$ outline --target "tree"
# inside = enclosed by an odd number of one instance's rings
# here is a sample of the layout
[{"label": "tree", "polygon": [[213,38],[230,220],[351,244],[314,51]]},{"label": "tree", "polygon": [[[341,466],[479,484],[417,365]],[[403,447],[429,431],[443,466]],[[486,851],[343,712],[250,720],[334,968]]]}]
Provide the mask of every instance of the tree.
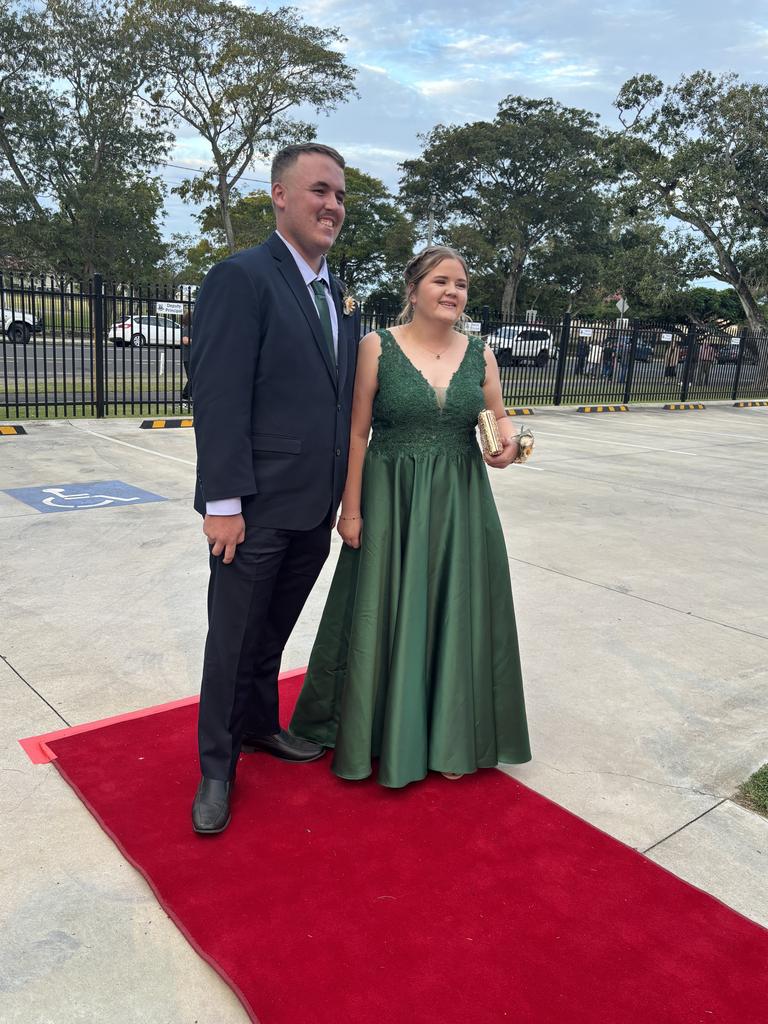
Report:
[{"label": "tree", "polygon": [[768,87],[740,83],[736,74],[717,75],[699,70],[667,88],[653,75],[637,75],[624,84],[615,102],[625,131],[616,138],[615,152],[626,206],[659,217],[674,218],[687,229],[682,239],[690,277],[712,276],[735,288],[750,327],[761,328],[767,324],[757,294],[768,281],[763,253],[768,239]]},{"label": "tree", "polygon": [[344,40],[336,28],[320,29],[304,23],[291,7],[261,12],[224,0],[138,0],[136,22],[152,25],[153,42],[166,70],[165,81],[145,94],[148,103],[194,129],[209,145],[213,167],[176,189],[184,199],[214,201],[229,251],[234,253],[237,243],[230,209],[239,196],[237,184],[257,156],[263,156],[287,143],[312,139],[314,127],[287,115],[302,103],[320,111],[330,109],[350,95],[355,72],[334,47]]},{"label": "tree", "polygon": [[[346,215],[341,234],[328,255],[329,264],[352,292],[367,292],[401,271],[413,251],[413,230],[409,219],[402,213],[382,182],[352,167],[347,167],[345,173],[347,189]],[[276,227],[270,193],[257,192],[239,198],[231,207],[230,218],[235,251],[262,243]],[[218,207],[213,205],[204,209],[198,217],[204,238],[187,251],[190,267],[209,266],[229,253],[228,242],[220,220]]]},{"label": "tree", "polygon": [[504,315],[514,313],[519,288],[529,260],[538,247],[548,244],[569,245],[576,238],[593,233],[600,214],[599,189],[605,177],[597,118],[586,111],[565,107],[551,99],[537,100],[511,96],[500,103],[495,120],[448,127],[439,125],[423,138],[424,150],[420,158],[403,163],[402,195],[413,216],[425,220],[432,205],[439,228],[439,237],[469,244],[484,272],[494,271],[503,283],[501,306]]},{"label": "tree", "polygon": [[342,231],[329,256],[329,262],[350,291],[365,293],[400,274],[413,253],[414,235],[412,223],[380,180],[349,166],[345,173],[347,189],[346,216]]},{"label": "tree", "polygon": [[718,289],[703,287],[693,287],[665,297],[661,304],[661,315],[670,320],[691,322],[700,327],[711,326],[724,327],[736,325],[743,318],[743,310],[737,293],[732,289]]},{"label": "tree", "polygon": [[0,205],[5,231],[25,237],[33,258],[47,270],[87,277],[96,269],[121,278],[138,276],[152,269],[163,252],[156,220],[162,204],[162,185],[148,173],[166,153],[169,139],[157,111],[138,108],[138,93],[154,74],[150,41],[145,33],[137,33],[126,8],[117,0],[49,0],[44,9],[14,7],[6,0],[0,0]]}]

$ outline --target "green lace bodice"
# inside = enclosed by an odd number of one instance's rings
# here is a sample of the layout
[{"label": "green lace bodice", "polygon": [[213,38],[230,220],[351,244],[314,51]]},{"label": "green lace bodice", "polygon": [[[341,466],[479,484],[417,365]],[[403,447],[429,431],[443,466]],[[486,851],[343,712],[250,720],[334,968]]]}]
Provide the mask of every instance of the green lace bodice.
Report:
[{"label": "green lace bodice", "polygon": [[482,387],[485,377],[484,344],[479,337],[470,336],[466,352],[443,395],[436,391],[405,354],[387,329],[378,332],[381,343],[381,353],[378,366],[378,391],[373,402],[372,435],[368,451],[373,455],[392,457],[400,455],[425,456],[479,453],[476,435],[477,417],[485,405]]}]

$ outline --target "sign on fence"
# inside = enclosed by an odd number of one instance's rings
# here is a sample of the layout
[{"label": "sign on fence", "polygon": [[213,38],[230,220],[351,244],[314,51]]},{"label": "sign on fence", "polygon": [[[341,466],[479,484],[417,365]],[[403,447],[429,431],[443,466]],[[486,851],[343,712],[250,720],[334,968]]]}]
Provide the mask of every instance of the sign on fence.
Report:
[{"label": "sign on fence", "polygon": [[579,337],[588,338],[592,337],[594,333],[593,329],[585,328],[580,328],[578,333]]},{"label": "sign on fence", "polygon": [[184,304],[180,302],[156,302],[156,312],[165,314],[182,315],[184,312]]},{"label": "sign on fence", "polygon": [[482,330],[482,323],[478,321],[469,321],[464,324],[466,331],[474,333],[480,333]]}]

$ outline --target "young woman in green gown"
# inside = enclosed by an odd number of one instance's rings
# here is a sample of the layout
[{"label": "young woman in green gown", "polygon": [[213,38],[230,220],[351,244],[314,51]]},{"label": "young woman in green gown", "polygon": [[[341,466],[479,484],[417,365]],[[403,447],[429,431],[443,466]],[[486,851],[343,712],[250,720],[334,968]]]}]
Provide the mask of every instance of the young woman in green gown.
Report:
[{"label": "young woman in green gown", "polygon": [[[507,557],[502,530],[484,465],[503,470],[518,456],[514,429],[505,411],[496,360],[482,340],[455,330],[467,302],[468,274],[463,257],[448,247],[432,246],[411,260],[405,272],[407,300],[400,327],[368,333],[360,343],[353,409],[348,475],[337,529],[344,542],[290,728],[294,733],[335,749],[331,770],[345,780],[369,777],[378,759],[377,782],[399,788],[436,770],[451,778],[502,762],[519,763],[531,759]],[[504,447],[500,456],[482,456],[476,437],[477,414],[486,407],[495,412]]]}]

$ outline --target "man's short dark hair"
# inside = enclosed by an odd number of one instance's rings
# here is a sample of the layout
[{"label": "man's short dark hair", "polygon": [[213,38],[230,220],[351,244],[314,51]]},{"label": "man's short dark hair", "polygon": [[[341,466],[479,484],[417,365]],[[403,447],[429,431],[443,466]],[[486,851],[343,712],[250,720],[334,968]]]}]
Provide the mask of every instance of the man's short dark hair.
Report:
[{"label": "man's short dark hair", "polygon": [[331,147],[315,142],[289,145],[280,150],[274,157],[271,168],[271,180],[272,184],[279,180],[287,168],[294,164],[303,153],[317,153],[327,156],[337,163],[342,170],[345,168],[345,161],[339,152]]}]

